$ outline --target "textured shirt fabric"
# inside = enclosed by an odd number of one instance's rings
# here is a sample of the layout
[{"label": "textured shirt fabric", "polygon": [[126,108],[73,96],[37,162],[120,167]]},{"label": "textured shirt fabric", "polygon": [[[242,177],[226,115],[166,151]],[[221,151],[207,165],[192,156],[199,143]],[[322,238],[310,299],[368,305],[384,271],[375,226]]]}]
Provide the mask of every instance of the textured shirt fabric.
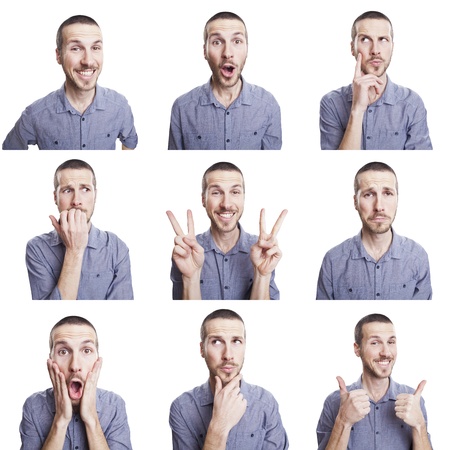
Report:
[{"label": "textured shirt fabric", "polygon": [[[21,450],[41,450],[50,431],[56,410],[53,389],[51,388],[46,391],[35,393],[24,402],[22,420],[20,426]],[[130,431],[127,419],[126,409],[124,400],[115,393],[97,388],[96,399],[96,407],[102,430],[110,450],[131,450]],[[79,414],[74,413],[67,429],[64,445],[61,450],[89,450],[85,426]]]},{"label": "textured shirt fabric", "polygon": [[226,109],[214,96],[210,82],[196,88],[178,98],[172,106],[168,150],[280,150],[282,145],[281,116],[280,107],[272,94],[262,88],[248,83],[243,79],[242,91],[236,100]]},{"label": "textured shirt fabric", "polygon": [[427,300],[432,298],[432,293],[429,263],[427,254],[421,246],[412,240],[398,235],[392,229],[393,237],[391,246],[379,261],[375,261],[367,252],[362,242],[361,233],[345,241],[327,252],[323,260],[319,275],[317,286],[317,300]]},{"label": "textured shirt fabric", "polygon": [[[200,284],[202,300],[246,300],[250,299],[254,275],[254,268],[250,258],[251,246],[258,241],[258,237],[245,232],[240,224],[240,234],[238,242],[228,253],[224,254],[215,243],[210,230],[196,236],[198,243],[203,247],[205,260],[202,268]],[[182,300],[183,287],[182,275],[172,259],[171,279],[173,283],[173,300]],[[271,274],[270,289],[270,300],[279,300],[280,296],[279,291],[275,283],[275,270]]]},{"label": "textured shirt fabric", "polygon": [[[92,223],[83,259],[81,275],[78,292],[78,300],[133,300],[133,295],[129,251],[125,243],[112,233],[99,230]],[[54,230],[48,233],[36,237],[27,242],[26,253],[26,261],[33,300],[61,300],[60,292],[57,286],[65,255],[65,247],[57,232]]]},{"label": "textured shirt fabric", "polygon": [[[420,96],[410,89],[394,84],[388,77],[385,90],[380,98],[368,107],[364,115],[361,145],[361,150],[432,150],[432,146],[427,123],[427,112]],[[322,150],[334,150],[338,149],[344,135],[350,115],[353,95],[351,85],[332,91],[323,97],[320,104],[320,122],[321,144]]]},{"label": "textured shirt fabric", "polygon": [[[404,393],[412,394],[416,391],[409,386],[398,384],[390,377],[390,383],[387,393],[376,403],[370,400],[370,411],[368,415],[354,424],[351,430],[348,446],[346,448],[350,450],[412,450],[412,428],[395,415],[395,401],[398,395]],[[338,389],[327,397],[316,429],[318,444],[318,450],[326,449],[340,406],[340,393]],[[363,389],[361,379],[347,387],[348,391]],[[427,423],[427,415],[423,398],[421,398],[420,403],[425,422]]]},{"label": "textured shirt fabric", "polygon": [[40,150],[114,150],[116,146],[116,140],[119,139],[125,147],[132,149],[136,147],[138,140],[131,109],[125,97],[115,91],[97,85],[96,92],[93,102],[83,114],[77,111],[70,103],[65,94],[64,84],[60,89],[35,102],[27,107],[6,138],[3,144],[3,150],[27,150],[29,145],[37,145]]},{"label": "textured shirt fabric", "polygon": [[[272,394],[260,387],[248,384],[242,379],[240,391],[247,402],[247,410],[237,424],[231,429],[227,441],[226,450],[280,450],[289,448],[288,438],[282,423],[277,403]],[[169,421],[172,433],[173,450],[201,450],[204,444],[208,427],[212,417],[214,397],[208,382],[178,397],[171,405]]]}]

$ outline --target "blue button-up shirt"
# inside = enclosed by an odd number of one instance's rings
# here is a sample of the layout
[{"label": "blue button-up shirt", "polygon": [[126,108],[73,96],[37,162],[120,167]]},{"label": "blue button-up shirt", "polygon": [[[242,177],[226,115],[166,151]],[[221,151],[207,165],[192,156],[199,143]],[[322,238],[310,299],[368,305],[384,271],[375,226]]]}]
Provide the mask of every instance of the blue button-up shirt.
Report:
[{"label": "blue button-up shirt", "polygon": [[[133,300],[133,293],[128,246],[113,233],[99,230],[91,224],[88,240],[88,244],[84,252],[77,300]],[[26,261],[33,300],[60,300],[61,296],[57,285],[62,268],[65,254],[65,247],[58,233],[54,230],[48,233],[36,237],[27,242],[26,253]]]},{"label": "blue button-up shirt", "polygon": [[[427,125],[427,113],[422,100],[417,93],[409,89],[392,83],[388,77],[385,90],[380,98],[368,107],[364,115],[361,145],[361,149],[366,150],[431,150],[432,146]],[[334,150],[338,149],[346,130],[351,111],[353,94],[351,84],[329,93],[322,98],[320,105],[320,120],[321,146],[322,150]]]},{"label": "blue button-up shirt", "polygon": [[238,98],[227,108],[217,101],[213,93],[210,82],[198,87],[178,98],[174,103],[172,108],[168,150],[280,150],[282,145],[281,116],[279,105],[272,94],[260,87],[249,84],[242,79],[242,90]]},{"label": "blue button-up shirt", "polygon": [[[228,253],[224,254],[216,245],[209,229],[204,233],[196,236],[198,243],[203,247],[205,258],[201,273],[200,287],[203,300],[249,300],[253,284],[254,268],[250,258],[251,246],[258,241],[258,237],[245,232],[240,224],[240,234],[238,242]],[[171,279],[173,283],[173,299],[178,300],[182,299],[183,286],[182,275],[172,259]],[[275,270],[271,274],[270,289],[270,299],[279,300],[279,291],[275,283]]]},{"label": "blue button-up shirt", "polygon": [[[23,413],[20,428],[21,442],[22,440],[21,450],[41,450],[50,431],[56,410],[53,388],[34,394],[27,399],[23,407]],[[101,427],[110,450],[131,450],[130,432],[127,417],[125,403],[123,399],[115,393],[97,388],[96,397],[96,407]],[[75,413],[72,417],[67,429],[63,448],[60,450],[89,449],[85,426],[79,414]]]},{"label": "blue button-up shirt", "polygon": [[398,235],[392,229],[393,237],[391,246],[379,261],[375,261],[367,252],[362,242],[361,233],[343,242],[326,253],[320,271],[317,286],[317,300],[423,300],[432,298],[429,263],[427,254],[421,246],[412,240]]},{"label": "blue button-up shirt", "polygon": [[[240,392],[247,401],[247,409],[241,419],[231,430],[228,437],[226,450],[280,450],[289,448],[288,438],[282,423],[277,402],[271,393],[258,386],[248,384],[241,380]],[[202,450],[212,415],[214,397],[208,382],[180,396],[171,404],[169,421],[172,431],[173,450]]]},{"label": "blue button-up shirt", "polygon": [[65,94],[64,84],[60,89],[35,102],[27,107],[6,138],[3,144],[3,150],[27,150],[29,145],[36,145],[42,150],[114,150],[116,146],[116,140],[119,139],[125,147],[132,149],[136,147],[138,141],[131,109],[125,97],[111,89],[103,88],[97,85],[96,92],[93,102],[83,114],[79,113],[70,103]]},{"label": "blue button-up shirt", "polygon": [[[395,415],[395,402],[398,395],[403,393],[414,394],[414,389],[405,385],[400,385],[390,378],[389,388],[385,395],[376,403],[370,400],[370,411],[368,415],[354,424],[351,430],[348,446],[346,448],[350,450],[412,450],[412,428]],[[336,390],[326,398],[317,427],[318,450],[326,449],[340,406],[340,391]],[[358,381],[347,387],[348,391],[363,389],[361,377]],[[420,403],[425,422],[427,423],[427,415],[423,398],[421,398]]]}]

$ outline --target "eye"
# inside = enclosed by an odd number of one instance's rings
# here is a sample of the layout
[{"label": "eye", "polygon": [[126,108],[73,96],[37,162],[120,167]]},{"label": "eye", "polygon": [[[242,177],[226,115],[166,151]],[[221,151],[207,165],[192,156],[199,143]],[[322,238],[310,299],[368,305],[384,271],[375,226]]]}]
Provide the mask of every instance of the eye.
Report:
[{"label": "eye", "polygon": [[58,351],[58,355],[63,356],[67,355],[68,353],[66,349],[61,349]]},{"label": "eye", "polygon": [[94,351],[92,350],[93,349],[87,348],[83,350],[85,354],[89,354],[88,355],[92,353]]}]

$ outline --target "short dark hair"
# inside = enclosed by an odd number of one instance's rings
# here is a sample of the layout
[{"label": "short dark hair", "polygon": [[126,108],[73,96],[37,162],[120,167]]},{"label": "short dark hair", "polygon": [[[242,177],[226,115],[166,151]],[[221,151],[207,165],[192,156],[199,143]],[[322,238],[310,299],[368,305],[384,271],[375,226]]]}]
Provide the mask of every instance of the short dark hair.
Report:
[{"label": "short dark hair", "polygon": [[359,320],[355,328],[354,333],[355,343],[360,347],[362,342],[363,333],[362,329],[365,324],[374,322],[389,323],[393,322],[386,316],[382,314],[377,313],[373,313],[366,316]]},{"label": "short dark hair", "polygon": [[58,177],[58,173],[65,169],[75,169],[79,170],[86,169],[92,171],[93,181],[93,185],[96,189],[96,179],[95,174],[93,168],[89,164],[84,161],[77,159],[72,159],[64,162],[56,169],[54,176],[54,186],[55,192],[59,185]]},{"label": "short dark hair", "polygon": [[206,192],[207,186],[206,178],[208,174],[208,173],[219,170],[224,171],[228,171],[233,172],[235,171],[241,174],[243,181],[243,188],[245,193],[245,188],[244,177],[242,172],[237,166],[232,163],[228,162],[217,162],[208,168],[204,173],[202,180],[202,196],[204,196]]},{"label": "short dark hair", "polygon": [[396,183],[395,187],[398,194],[398,184],[397,177],[393,169],[388,165],[382,162],[378,162],[374,161],[376,162],[371,162],[366,164],[358,170],[355,176],[354,181],[354,189],[355,195],[357,194],[359,187],[358,177],[361,173],[372,170],[373,171],[390,172],[395,175]]},{"label": "short dark hair", "polygon": [[95,344],[98,351],[98,339],[96,330],[92,323],[86,319],[82,317],[78,316],[67,316],[57,322],[52,328],[50,332],[49,340],[50,352],[52,351],[54,342],[53,341],[53,333],[55,329],[66,324],[71,325],[85,325],[91,327],[94,331],[96,336],[96,340]]},{"label": "short dark hair", "polygon": [[362,20],[367,19],[374,19],[385,20],[389,22],[391,29],[391,36],[393,40],[394,35],[393,28],[392,24],[389,18],[384,14],[380,12],[376,11],[367,11],[362,14],[356,18],[352,25],[351,34],[352,42],[355,38],[357,33],[356,30],[356,23]]},{"label": "short dark hair", "polygon": [[217,13],[214,15],[206,22],[203,35],[205,45],[208,38],[207,28],[208,24],[215,20],[221,19],[236,20],[240,21],[244,25],[245,31],[245,37],[248,44],[248,38],[247,29],[245,23],[241,17],[234,13],[226,11],[222,11],[222,12]]},{"label": "short dark hair", "polygon": [[206,338],[207,338],[206,325],[208,322],[214,319],[221,318],[219,319],[237,320],[241,321],[244,326],[244,338],[245,336],[245,325],[243,320],[241,316],[234,311],[227,309],[219,309],[214,311],[207,316],[205,318],[202,323],[200,331],[201,342],[204,343]]},{"label": "short dark hair", "polygon": [[59,52],[62,52],[63,38],[62,33],[64,28],[70,25],[78,23],[90,25],[94,25],[100,28],[96,21],[90,17],[83,15],[76,15],[67,19],[62,23],[58,29],[56,37],[56,45]]}]

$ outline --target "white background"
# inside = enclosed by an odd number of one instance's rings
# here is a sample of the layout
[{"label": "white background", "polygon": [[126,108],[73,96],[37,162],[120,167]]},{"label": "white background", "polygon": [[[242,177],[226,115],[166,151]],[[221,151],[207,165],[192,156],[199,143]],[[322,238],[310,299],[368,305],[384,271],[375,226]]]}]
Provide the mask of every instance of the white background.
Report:
[{"label": "white background", "polygon": [[[393,379],[414,387],[423,379],[429,380],[424,391],[434,449],[444,448],[448,396],[445,346],[448,252],[448,181],[446,133],[448,94],[441,86],[449,67],[441,50],[445,49],[447,21],[436,0],[416,9],[407,1],[345,2],[345,7],[330,0],[302,7],[289,2],[258,1],[217,3],[202,1],[184,2],[177,0],[157,7],[133,0],[101,2],[83,7],[47,0],[37,3],[29,1],[9,5],[0,30],[3,58],[0,78],[3,89],[0,116],[0,141],[4,138],[27,104],[62,86],[64,78],[54,54],[56,30],[61,22],[73,14],[86,14],[97,20],[103,31],[105,60],[99,84],[125,94],[132,108],[139,137],[138,148],[132,152],[46,152],[33,149],[23,152],[0,152],[0,198],[2,209],[0,245],[3,255],[0,262],[0,340],[4,348],[0,373],[2,448],[20,448],[19,427],[22,404],[28,395],[51,386],[46,369],[48,334],[54,323],[67,314],[78,314],[90,319],[97,328],[104,363],[99,386],[118,393],[126,400],[134,450],[171,449],[168,413],[172,399],[207,380],[207,369],[199,354],[199,328],[204,317],[215,308],[230,307],[242,315],[247,327],[248,344],[244,375],[247,381],[265,387],[276,396],[292,449],[312,449],[316,447],[315,429],[325,397],[338,386],[334,376],[341,375],[348,384],[356,380],[362,367],[353,353],[353,327],[363,315],[374,312],[386,313],[396,324],[399,356]],[[187,208],[193,209],[196,232],[203,232],[209,224],[200,200],[202,174],[209,165],[225,159],[240,166],[246,181],[246,208],[241,222],[246,231],[257,234],[260,208],[265,207],[268,227],[272,226],[282,209],[290,210],[278,237],[284,255],[277,269],[277,283],[281,292],[281,302],[172,302],[169,276],[173,231],[164,211],[171,209],[184,227]],[[25,262],[25,243],[34,236],[52,230],[48,215],[58,213],[53,202],[53,174],[56,167],[68,158],[83,158],[94,167],[98,182],[97,204],[93,221],[97,227],[115,232],[130,248],[135,302],[31,302]],[[210,72],[202,54],[202,30],[207,18],[225,8],[243,17],[249,31],[249,53],[244,78],[271,91],[282,107],[283,147],[282,152],[167,152],[170,107],[177,96],[207,81]],[[318,114],[320,96],[351,81],[355,64],[350,52],[350,28],[355,17],[372,8],[386,13],[394,24],[395,48],[389,75],[394,82],[415,89],[425,101],[434,152],[320,152]],[[434,297],[432,302],[315,302],[315,288],[321,261],[326,250],[359,232],[360,222],[353,205],[353,176],[363,164],[375,160],[386,162],[396,170],[400,187],[396,231],[420,243],[429,253]]]}]

